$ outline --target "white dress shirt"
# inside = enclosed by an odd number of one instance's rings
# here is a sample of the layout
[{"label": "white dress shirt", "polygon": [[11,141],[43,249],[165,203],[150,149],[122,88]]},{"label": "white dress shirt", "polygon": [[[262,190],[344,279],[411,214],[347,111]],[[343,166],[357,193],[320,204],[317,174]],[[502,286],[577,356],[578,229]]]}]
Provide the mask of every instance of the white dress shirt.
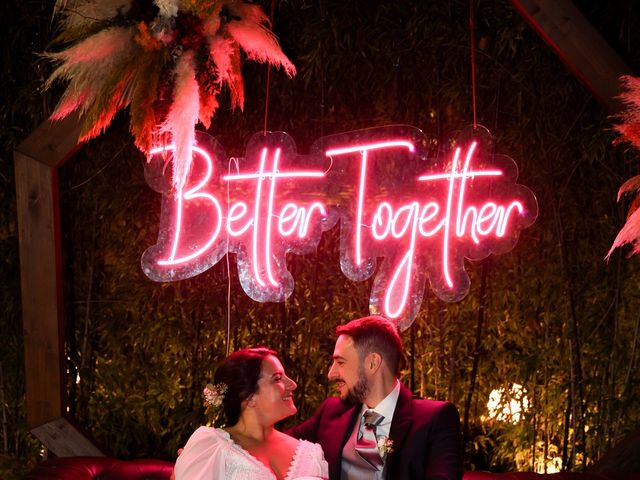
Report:
[{"label": "white dress shirt", "polygon": [[[396,383],[392,391],[379,403],[373,408],[368,407],[366,404],[363,404],[360,414],[360,421],[357,427],[360,433],[363,433],[364,424],[364,420],[363,416],[365,411],[372,410],[384,417],[381,423],[376,426],[376,439],[380,439],[382,437],[389,437],[393,416],[400,393],[400,382],[396,378]],[[386,468],[383,468],[383,470],[376,473],[373,479],[376,480],[383,480]]]}]

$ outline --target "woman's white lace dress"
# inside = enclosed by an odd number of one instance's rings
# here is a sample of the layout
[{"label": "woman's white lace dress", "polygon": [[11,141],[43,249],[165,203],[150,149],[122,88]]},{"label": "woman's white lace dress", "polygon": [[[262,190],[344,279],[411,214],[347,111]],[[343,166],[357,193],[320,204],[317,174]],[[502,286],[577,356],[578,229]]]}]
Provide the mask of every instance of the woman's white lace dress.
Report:
[{"label": "woman's white lace dress", "polygon": [[[215,480],[219,479],[238,480],[276,480],[275,475],[258,460],[233,441],[228,433],[221,429],[206,427],[200,427],[192,435],[188,441],[182,453],[177,460],[175,468],[175,480]],[[320,445],[300,439],[284,480],[328,479],[328,466],[325,460]]]}]

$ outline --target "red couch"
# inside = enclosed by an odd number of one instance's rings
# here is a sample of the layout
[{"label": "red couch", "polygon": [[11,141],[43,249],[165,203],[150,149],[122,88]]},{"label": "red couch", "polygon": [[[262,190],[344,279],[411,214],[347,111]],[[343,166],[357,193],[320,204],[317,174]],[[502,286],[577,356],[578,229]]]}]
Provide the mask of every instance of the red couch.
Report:
[{"label": "red couch", "polygon": [[54,458],[41,463],[25,478],[29,480],[132,480],[169,480],[174,467],[173,463],[160,460],[148,459],[124,461],[106,457],[67,457],[63,458]]},{"label": "red couch", "polygon": [[[160,460],[149,459],[125,461],[104,457],[68,457],[51,459],[40,464],[25,479],[32,480],[168,480],[173,470],[173,463]],[[516,473],[465,472],[464,480],[640,480],[640,473],[635,474],[591,473],[562,473],[542,475],[524,472]]]}]

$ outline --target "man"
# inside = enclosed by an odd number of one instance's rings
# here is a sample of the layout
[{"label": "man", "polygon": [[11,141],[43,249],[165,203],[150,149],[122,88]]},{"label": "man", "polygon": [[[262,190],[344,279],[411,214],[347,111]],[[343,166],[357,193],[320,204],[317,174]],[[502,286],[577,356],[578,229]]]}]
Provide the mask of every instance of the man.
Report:
[{"label": "man", "polygon": [[372,316],[354,320],[335,329],[338,336],[328,377],[338,385],[341,396],[325,400],[313,417],[288,431],[291,436],[319,443],[329,464],[330,480],[360,480],[461,479],[463,471],[459,413],[454,406],[448,402],[414,399],[411,393],[398,379],[402,348],[402,343],[396,326],[384,318]]}]

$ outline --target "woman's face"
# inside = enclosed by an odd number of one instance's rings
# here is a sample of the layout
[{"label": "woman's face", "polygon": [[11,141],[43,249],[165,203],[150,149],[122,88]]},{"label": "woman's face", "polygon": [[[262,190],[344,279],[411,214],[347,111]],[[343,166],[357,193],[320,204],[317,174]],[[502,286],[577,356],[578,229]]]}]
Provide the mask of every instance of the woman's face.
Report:
[{"label": "woman's face", "polygon": [[297,387],[296,383],[285,374],[284,369],[279,359],[270,355],[263,360],[261,375],[258,381],[258,390],[252,397],[255,406],[261,416],[267,417],[268,421],[274,423],[295,414],[297,411],[293,401],[292,393]]}]

